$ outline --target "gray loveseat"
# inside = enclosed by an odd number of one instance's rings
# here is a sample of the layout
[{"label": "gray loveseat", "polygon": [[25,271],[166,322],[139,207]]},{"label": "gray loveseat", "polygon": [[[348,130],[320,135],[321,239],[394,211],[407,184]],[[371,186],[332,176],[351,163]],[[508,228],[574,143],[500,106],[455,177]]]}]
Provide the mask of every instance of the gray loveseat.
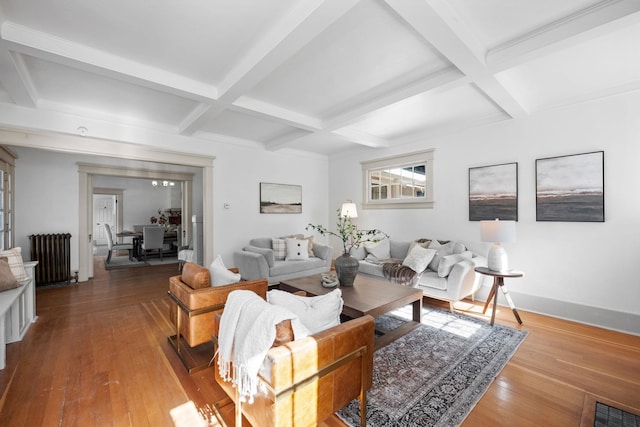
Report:
[{"label": "gray loveseat", "polygon": [[473,294],[484,284],[491,285],[491,279],[474,271],[475,267],[488,265],[486,258],[470,251],[461,243],[426,239],[417,240],[424,248],[432,248],[437,252],[425,271],[418,273],[401,264],[406,258],[412,242],[386,239],[376,244],[368,243],[357,248],[352,249],[351,254],[359,260],[359,272],[376,276],[385,277],[393,282],[399,283],[416,287],[422,290],[425,296],[450,302],[450,308],[453,312],[453,303]]},{"label": "gray loveseat", "polygon": [[267,278],[270,284],[284,280],[328,272],[331,267],[333,247],[312,242],[312,238],[308,238],[311,248],[308,259],[278,259],[283,257],[278,255],[279,251],[279,245],[274,250],[274,241],[293,237],[301,239],[303,235],[295,235],[276,239],[268,237],[262,238],[255,238],[249,241],[249,245],[244,247],[242,251],[234,252],[234,260],[243,280],[255,280],[261,278]]}]

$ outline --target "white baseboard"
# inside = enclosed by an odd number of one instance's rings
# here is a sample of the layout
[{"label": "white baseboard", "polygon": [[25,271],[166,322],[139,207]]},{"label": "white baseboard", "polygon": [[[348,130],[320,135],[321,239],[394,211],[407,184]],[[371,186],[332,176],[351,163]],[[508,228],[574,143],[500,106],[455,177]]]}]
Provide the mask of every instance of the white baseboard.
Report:
[{"label": "white baseboard", "polygon": [[[636,314],[589,306],[553,299],[514,292],[509,290],[510,294],[517,309],[559,318],[631,334],[640,335],[640,315]],[[475,298],[485,302],[491,287],[483,287],[476,293]],[[498,305],[509,306],[500,290],[498,291]],[[527,317],[520,314],[524,324]]]}]

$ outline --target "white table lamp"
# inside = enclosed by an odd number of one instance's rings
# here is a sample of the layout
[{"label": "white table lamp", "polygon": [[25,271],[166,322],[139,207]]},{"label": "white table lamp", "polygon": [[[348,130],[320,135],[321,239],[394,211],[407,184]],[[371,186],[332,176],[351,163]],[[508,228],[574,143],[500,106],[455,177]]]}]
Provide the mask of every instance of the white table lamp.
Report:
[{"label": "white table lamp", "polygon": [[342,204],[341,213],[342,216],[345,216],[349,218],[357,218],[357,213],[356,204],[351,201],[352,200],[347,200],[346,202]]},{"label": "white table lamp", "polygon": [[493,271],[504,272],[509,271],[507,253],[500,243],[506,243],[515,242],[516,238],[516,234],[515,221],[502,221],[498,219],[490,221],[481,221],[481,240],[485,242],[494,242],[488,254],[488,268]]}]

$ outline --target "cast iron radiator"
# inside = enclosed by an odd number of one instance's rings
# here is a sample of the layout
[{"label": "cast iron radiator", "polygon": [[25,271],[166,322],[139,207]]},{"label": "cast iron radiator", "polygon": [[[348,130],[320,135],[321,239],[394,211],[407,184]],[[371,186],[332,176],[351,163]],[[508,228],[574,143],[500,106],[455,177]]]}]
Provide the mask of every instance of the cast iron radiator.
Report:
[{"label": "cast iron radiator", "polygon": [[71,234],[67,233],[61,233],[59,234],[38,234],[30,235],[31,245],[31,261],[38,261],[35,271],[35,280],[36,286],[62,282],[66,281],[69,285],[71,280],[70,257],[70,244]]}]

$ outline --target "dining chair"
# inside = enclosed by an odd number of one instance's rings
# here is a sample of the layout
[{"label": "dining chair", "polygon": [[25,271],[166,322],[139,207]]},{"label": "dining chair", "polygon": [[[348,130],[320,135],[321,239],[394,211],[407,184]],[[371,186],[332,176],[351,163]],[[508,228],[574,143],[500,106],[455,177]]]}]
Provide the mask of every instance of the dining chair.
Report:
[{"label": "dining chair", "polygon": [[145,261],[147,258],[147,252],[157,250],[159,253],[160,259],[161,261],[163,257],[164,235],[164,228],[156,226],[149,226],[143,228],[143,240],[141,245],[141,249],[143,250]]},{"label": "dining chair", "polygon": [[133,245],[129,243],[114,243],[112,231],[110,225],[105,223],[103,225],[105,229],[105,233],[107,238],[108,254],[106,260],[106,264],[109,264],[111,260],[112,254],[115,250],[116,253],[119,250],[128,250],[129,260],[132,261],[132,257]]}]

